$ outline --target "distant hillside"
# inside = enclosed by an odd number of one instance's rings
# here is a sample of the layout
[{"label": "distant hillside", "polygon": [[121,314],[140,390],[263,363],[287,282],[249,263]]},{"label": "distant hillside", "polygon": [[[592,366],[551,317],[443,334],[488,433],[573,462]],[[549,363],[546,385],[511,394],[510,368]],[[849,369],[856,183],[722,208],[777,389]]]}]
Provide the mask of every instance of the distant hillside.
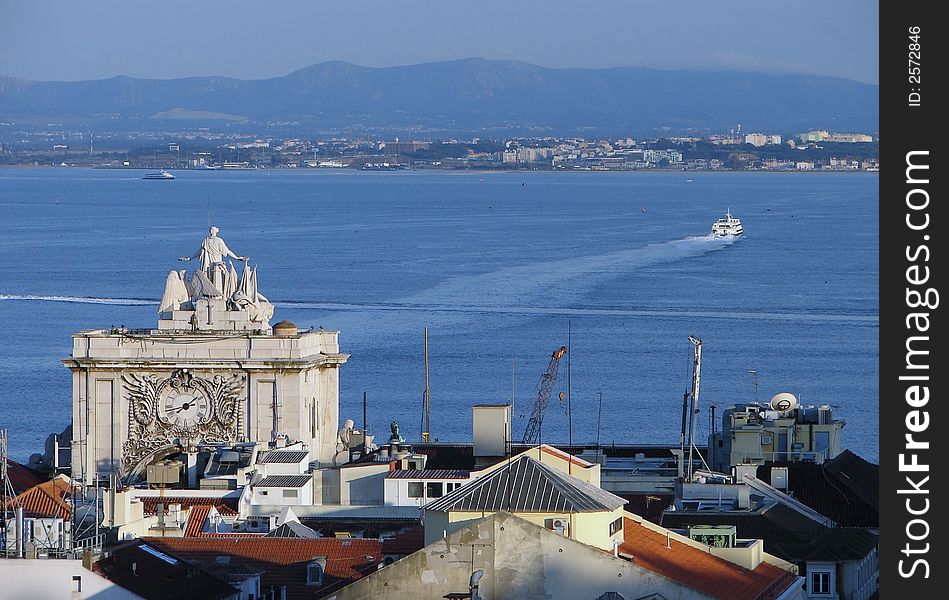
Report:
[{"label": "distant hillside", "polygon": [[877,133],[878,129],[878,86],[832,77],[722,72],[659,71],[642,68],[576,69],[545,68],[521,62],[467,59],[454,61],[385,68],[369,68],[338,61],[317,64],[271,80],[244,80],[220,77],[195,77],[171,80],[136,79],[125,77],[79,82],[36,82],[0,77],[0,120],[86,123],[109,127],[169,127],[206,121],[219,127],[223,121],[242,121],[242,128],[294,126],[310,130],[467,132],[632,135],[728,130],[741,123],[744,130],[793,131],[816,128]]}]

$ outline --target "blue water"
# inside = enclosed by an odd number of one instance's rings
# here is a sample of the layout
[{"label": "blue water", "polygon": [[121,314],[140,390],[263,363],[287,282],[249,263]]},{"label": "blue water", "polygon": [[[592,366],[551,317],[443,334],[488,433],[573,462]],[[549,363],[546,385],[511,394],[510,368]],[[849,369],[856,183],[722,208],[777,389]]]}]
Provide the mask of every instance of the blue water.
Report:
[{"label": "blue water", "polygon": [[[682,392],[690,386],[691,334],[704,340],[700,407],[755,400],[751,369],[758,370],[762,402],[781,390],[795,392],[806,403],[835,405],[835,416],[845,419],[844,444],[871,461],[878,458],[878,177],[872,174],[632,173],[513,173],[453,174],[286,171],[179,172],[175,181],[143,181],[138,171],[51,169],[0,169],[0,426],[10,429],[12,457],[24,459],[70,420],[70,373],[59,360],[70,352],[70,333],[113,325],[152,327],[167,271],[181,267],[174,258],[192,253],[206,233],[209,212],[230,247],[259,265],[260,291],[278,304],[275,319],[341,331],[341,350],[353,354],[340,373],[341,416],[361,423],[363,391],[368,392],[370,429],[383,434],[396,419],[409,439],[418,439],[424,378],[422,328],[429,327],[432,436],[441,440],[470,440],[470,405],[509,401],[515,370],[515,435],[520,436],[550,354],[571,336],[570,370],[574,442],[597,440],[603,443],[677,443]],[[747,234],[738,241],[706,238],[711,222],[728,208],[742,219]],[[567,418],[554,397],[543,428],[546,441],[567,441]]]}]

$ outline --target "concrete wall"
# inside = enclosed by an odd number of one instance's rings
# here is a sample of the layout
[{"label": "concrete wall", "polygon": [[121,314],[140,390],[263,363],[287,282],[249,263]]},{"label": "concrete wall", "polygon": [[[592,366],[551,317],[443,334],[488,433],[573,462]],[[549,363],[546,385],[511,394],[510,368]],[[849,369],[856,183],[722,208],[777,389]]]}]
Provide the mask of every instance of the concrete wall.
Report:
[{"label": "concrete wall", "polygon": [[343,468],[339,469],[339,482],[340,488],[339,503],[346,505],[382,505],[384,496],[384,478],[389,469],[388,463],[382,464],[370,464]]},{"label": "concrete wall", "polygon": [[590,547],[508,514],[498,514],[470,525],[379,571],[350,585],[328,598],[339,600],[364,600],[379,598],[405,598],[437,600],[452,592],[467,592],[471,570],[483,569],[479,592],[484,600],[520,599],[524,600],[593,599],[607,592],[617,592],[628,598],[638,598],[658,593],[669,600],[706,600],[710,597],[632,563]]},{"label": "concrete wall", "polygon": [[84,568],[81,560],[14,560],[0,560],[0,582],[2,582],[2,597],[6,600],[28,600],[68,598],[72,600],[135,600],[141,597],[113,584],[108,580]]},{"label": "concrete wall", "polygon": [[[309,504],[313,497],[313,481],[312,479],[299,488],[259,487],[254,487],[251,503],[255,505],[296,506]],[[295,495],[287,496],[285,492],[295,493]]]}]

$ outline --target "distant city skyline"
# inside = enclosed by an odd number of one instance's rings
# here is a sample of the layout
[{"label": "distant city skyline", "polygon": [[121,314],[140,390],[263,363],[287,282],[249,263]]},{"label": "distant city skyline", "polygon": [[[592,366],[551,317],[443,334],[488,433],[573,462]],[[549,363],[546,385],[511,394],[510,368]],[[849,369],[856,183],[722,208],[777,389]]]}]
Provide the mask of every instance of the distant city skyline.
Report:
[{"label": "distant city skyline", "polygon": [[338,59],[374,68],[476,57],[520,61],[551,67],[595,68],[629,66],[682,70],[733,70],[772,73],[801,73],[841,77],[878,84],[878,0],[806,1],[781,5],[750,0],[711,3],[699,0],[679,0],[658,4],[610,0],[590,4],[559,1],[502,2],[491,0],[467,4],[436,4],[411,0],[398,3],[360,1],[335,3],[294,0],[273,4],[236,0],[227,4],[172,1],[148,4],[114,0],[37,3],[0,0],[0,75],[40,81],[71,81],[118,76],[165,79],[209,75],[254,79],[280,76],[312,64]]}]

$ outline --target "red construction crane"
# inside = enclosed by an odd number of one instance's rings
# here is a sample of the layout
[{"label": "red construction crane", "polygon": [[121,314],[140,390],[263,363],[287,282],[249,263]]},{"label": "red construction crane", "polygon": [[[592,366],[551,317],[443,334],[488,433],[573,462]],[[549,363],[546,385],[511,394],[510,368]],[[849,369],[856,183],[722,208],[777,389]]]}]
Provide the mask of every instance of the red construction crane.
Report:
[{"label": "red construction crane", "polygon": [[522,443],[532,445],[539,443],[542,424],[547,404],[557,379],[560,359],[568,352],[567,347],[563,346],[552,353],[549,363],[546,370],[539,381],[537,397],[534,403],[531,416],[522,439]]}]

